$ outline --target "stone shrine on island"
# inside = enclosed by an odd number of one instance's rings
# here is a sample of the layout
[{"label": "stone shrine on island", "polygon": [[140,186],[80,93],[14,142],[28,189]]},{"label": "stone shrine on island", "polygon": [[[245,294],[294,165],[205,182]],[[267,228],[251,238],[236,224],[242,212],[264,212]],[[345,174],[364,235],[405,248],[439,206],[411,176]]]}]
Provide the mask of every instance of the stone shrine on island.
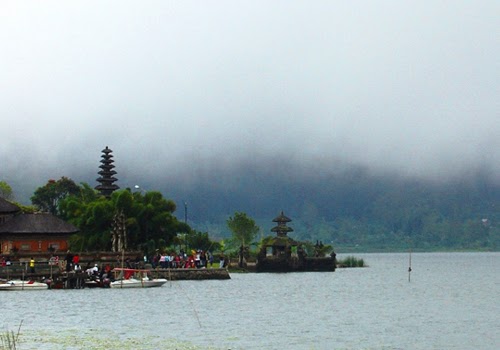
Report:
[{"label": "stone shrine on island", "polygon": [[275,232],[276,236],[265,237],[262,246],[257,258],[256,267],[256,272],[277,272],[310,271],[335,271],[336,266],[335,257],[334,251],[328,256],[321,256],[318,252],[319,244],[317,243],[315,247],[315,254],[309,257],[304,248],[305,243],[297,241],[288,237],[288,233],[294,230],[286,224],[293,221],[282,212],[273,220],[277,225],[271,229],[271,232]]}]

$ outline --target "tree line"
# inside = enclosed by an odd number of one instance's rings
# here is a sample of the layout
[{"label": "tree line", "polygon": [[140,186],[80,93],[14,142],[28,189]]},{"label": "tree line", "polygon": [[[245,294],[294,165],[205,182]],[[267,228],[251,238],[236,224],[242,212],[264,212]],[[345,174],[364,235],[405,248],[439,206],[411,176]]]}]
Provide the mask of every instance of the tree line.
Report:
[{"label": "tree line", "polygon": [[[337,178],[329,182],[301,184],[301,191],[288,191],[285,198],[278,203],[272,198],[281,198],[263,196],[258,200],[251,196],[242,196],[240,202],[236,203],[242,210],[251,214],[266,234],[272,226],[271,218],[283,209],[293,220],[291,225],[295,231],[289,235],[298,240],[321,240],[333,245],[336,251],[398,251],[411,248],[422,250],[500,250],[500,188],[482,178],[452,183],[434,183],[387,178],[381,179],[353,175],[348,178]],[[223,220],[208,219],[199,223],[197,227],[201,229],[208,227],[214,232],[219,231],[223,237],[225,224]],[[271,188],[269,184],[264,185]],[[245,204],[250,202],[251,206]]]},{"label": "tree line", "polygon": [[[301,241],[321,241],[334,247],[336,251],[393,251],[411,248],[425,250],[498,250],[500,246],[500,190],[481,181],[470,184],[451,186],[432,186],[422,183],[394,182],[388,185],[357,178],[353,192],[341,187],[333,188],[324,185],[322,189],[323,196],[316,196],[312,188],[303,187],[311,195],[306,199],[300,200],[289,199],[290,209],[286,211],[293,219],[291,237]],[[50,212],[73,224],[80,229],[80,233],[71,239],[71,244],[81,250],[110,250],[114,215],[122,211],[126,219],[129,248],[147,251],[169,246],[186,249],[190,247],[226,251],[236,251],[242,245],[257,248],[256,236],[260,240],[269,234],[272,217],[257,216],[253,223],[256,228],[251,239],[240,235],[232,220],[249,219],[242,204],[240,213],[219,214],[223,221],[195,222],[196,230],[175,217],[176,206],[173,200],[164,198],[159,191],[144,192],[127,189],[115,191],[110,199],[105,199],[86,183],[78,185],[68,178],[64,177],[56,181],[51,180],[36,190],[31,198],[33,206],[21,206],[25,212],[40,210]],[[12,198],[12,191],[6,182],[0,181],[0,195],[7,199]],[[275,208],[274,214],[285,208]]]},{"label": "tree line", "polygon": [[[50,180],[44,185],[36,189],[31,199],[32,206],[24,206],[16,203],[25,214],[40,211],[50,213],[74,225],[79,229],[79,233],[71,236],[69,244],[74,251],[117,251],[113,244],[113,236],[119,217],[126,232],[126,250],[140,251],[147,255],[152,255],[158,250],[165,252],[172,250],[187,252],[191,249],[199,249],[204,251],[235,252],[238,246],[249,246],[253,241],[259,229],[253,220],[243,213],[237,213],[227,220],[227,225],[233,234],[231,238],[218,242],[211,240],[208,233],[195,230],[175,217],[176,205],[172,200],[164,198],[160,191],[134,191],[130,188],[114,191],[108,199],[86,183],[77,184],[66,176],[58,180]],[[0,181],[0,196],[12,201],[13,196],[11,187],[4,181]]]}]

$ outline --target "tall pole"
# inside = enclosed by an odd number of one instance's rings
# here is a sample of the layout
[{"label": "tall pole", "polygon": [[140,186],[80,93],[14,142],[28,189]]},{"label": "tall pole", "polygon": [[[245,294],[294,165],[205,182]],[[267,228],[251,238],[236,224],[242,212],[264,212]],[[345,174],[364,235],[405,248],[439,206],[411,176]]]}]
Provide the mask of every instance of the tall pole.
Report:
[{"label": "tall pole", "polygon": [[185,216],[184,214],[184,220],[187,225],[187,202],[184,202],[184,210],[185,208],[184,212]]},{"label": "tall pole", "polygon": [[[184,221],[187,226],[187,201],[185,201],[184,204]],[[187,231],[184,236],[185,242],[185,252],[187,255]]]},{"label": "tall pole", "polygon": [[410,248],[409,255],[409,261],[408,276],[408,282],[410,282],[411,276],[410,278],[411,274],[411,270],[412,272],[411,265],[411,250]]}]

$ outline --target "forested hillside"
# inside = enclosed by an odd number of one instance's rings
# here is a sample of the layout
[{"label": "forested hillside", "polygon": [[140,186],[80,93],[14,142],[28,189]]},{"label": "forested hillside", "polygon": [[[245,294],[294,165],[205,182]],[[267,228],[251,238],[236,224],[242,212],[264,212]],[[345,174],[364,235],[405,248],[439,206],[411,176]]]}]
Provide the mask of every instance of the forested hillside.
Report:
[{"label": "forested hillside", "polygon": [[261,235],[269,235],[273,219],[282,210],[293,220],[290,225],[295,229],[291,236],[303,240],[321,240],[343,250],[398,250],[410,248],[425,250],[468,249],[495,250],[500,249],[500,188],[481,176],[444,183],[412,180],[394,176],[373,176],[358,170],[317,180],[309,181],[298,181],[281,177],[267,177],[235,175],[240,181],[226,181],[226,187],[215,180],[191,188],[188,205],[189,223],[198,230],[207,231],[212,235],[223,237],[230,235],[224,223],[228,216],[237,211],[242,211],[254,218],[261,228]]},{"label": "forested hillside", "polygon": [[[149,190],[160,190],[166,199],[171,199],[178,205],[174,215],[182,222],[187,217],[189,225],[196,230],[208,233],[212,239],[220,239],[231,236],[225,221],[236,212],[244,212],[255,220],[261,229],[259,237],[271,235],[270,229],[275,225],[271,220],[282,211],[293,220],[290,225],[295,230],[289,235],[300,240],[320,241],[333,245],[339,251],[391,251],[411,248],[418,250],[500,250],[500,185],[481,174],[448,181],[429,181],[410,179],[395,175],[376,176],[360,169],[353,168],[333,174],[324,174],[317,172],[312,176],[299,175],[293,171],[275,171],[272,167],[265,169],[247,168],[229,172],[224,169],[199,175],[187,185],[180,180],[161,183],[153,181],[142,185]],[[285,163],[279,169],[289,169]]]}]

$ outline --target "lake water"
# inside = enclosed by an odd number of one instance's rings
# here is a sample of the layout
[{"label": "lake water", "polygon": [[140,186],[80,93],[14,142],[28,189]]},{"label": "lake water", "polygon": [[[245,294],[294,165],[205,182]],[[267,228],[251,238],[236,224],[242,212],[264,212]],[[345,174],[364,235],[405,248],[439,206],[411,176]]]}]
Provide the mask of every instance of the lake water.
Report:
[{"label": "lake water", "polygon": [[353,254],[364,259],[369,268],[337,269],[335,273],[232,274],[229,281],[173,281],[160,288],[123,290],[117,289],[98,289],[1,292],[2,329],[16,332],[21,324],[20,349],[289,349],[500,349],[500,253],[413,253],[411,281],[408,282],[408,254]]}]

